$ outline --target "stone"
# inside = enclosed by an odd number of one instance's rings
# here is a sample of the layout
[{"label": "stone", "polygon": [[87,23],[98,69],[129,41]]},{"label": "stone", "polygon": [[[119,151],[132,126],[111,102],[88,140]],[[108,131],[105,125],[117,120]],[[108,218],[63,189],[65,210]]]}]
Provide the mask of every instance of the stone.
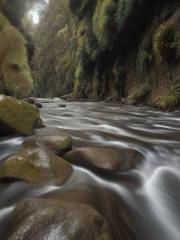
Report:
[{"label": "stone", "polygon": [[9,223],[7,236],[7,240],[43,240],[47,239],[54,240],[111,240],[113,239],[110,228],[107,222],[96,210],[89,206],[82,204],[70,203],[61,203],[53,199],[30,199],[22,202],[17,205],[12,215]]},{"label": "stone", "polygon": [[0,166],[0,181],[4,181],[6,179],[15,179],[22,180],[28,183],[33,184],[43,184],[48,183],[58,185],[60,185],[64,183],[72,173],[72,166],[61,158],[42,149],[38,148],[28,148],[20,151],[16,154],[6,159]]},{"label": "stone", "polygon": [[41,121],[40,118],[39,110],[35,107],[28,103],[24,101],[18,100],[14,98],[3,95],[0,95],[0,135],[9,134],[14,134],[31,135],[33,134],[38,122]]},{"label": "stone", "polygon": [[58,155],[62,155],[66,152],[72,149],[72,141],[73,143],[72,137],[68,136],[65,136],[53,135],[51,136],[34,136],[27,139],[23,142],[23,146],[28,148],[39,147],[51,150],[54,154]]},{"label": "stone", "polygon": [[71,163],[79,165],[92,170],[103,172],[110,172],[127,171],[136,167],[136,165],[140,163],[142,161],[143,157],[141,153],[133,149],[120,149],[108,147],[86,147],[82,148],[78,148],[67,153],[62,157]]},{"label": "stone", "polygon": [[59,107],[62,108],[66,108],[66,105],[64,104],[60,104]]}]

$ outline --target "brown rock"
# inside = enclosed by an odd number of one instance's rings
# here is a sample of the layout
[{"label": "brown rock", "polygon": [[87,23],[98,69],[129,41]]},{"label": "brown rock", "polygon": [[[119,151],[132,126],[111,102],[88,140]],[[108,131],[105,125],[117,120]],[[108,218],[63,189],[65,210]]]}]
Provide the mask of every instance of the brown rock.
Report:
[{"label": "brown rock", "polygon": [[26,147],[31,148],[35,147],[39,147],[51,150],[54,153],[58,155],[61,155],[70,150],[71,150],[72,146],[72,142],[73,142],[72,138],[69,136],[61,137],[63,136],[54,135],[52,136],[35,136],[31,137],[24,141],[23,146]]},{"label": "brown rock", "polygon": [[36,148],[32,149],[26,149],[21,151],[7,159],[0,165],[0,180],[11,179],[19,179],[25,181],[29,183],[34,184],[52,183],[58,185],[63,184],[68,178],[72,172],[72,166],[61,158],[49,153],[42,149]]},{"label": "brown rock", "polygon": [[106,221],[96,210],[89,206],[83,204],[69,203],[60,203],[59,201],[48,199],[31,199],[25,201],[18,204],[13,213],[8,227],[8,233],[7,239],[10,240],[46,240],[44,239],[59,240],[65,239],[70,240],[112,240],[113,238],[109,227]]},{"label": "brown rock", "polygon": [[99,171],[103,172],[103,171],[107,172],[114,171],[112,172],[122,171],[126,171],[135,168],[138,163],[140,163],[143,158],[143,156],[138,151],[131,149],[119,149],[107,147],[86,147],[82,148],[79,148],[69,152],[64,155],[63,158],[70,162],[90,169]]},{"label": "brown rock", "polygon": [[28,103],[24,101],[18,100],[14,98],[5,96],[4,95],[0,95],[0,135],[9,133],[10,134],[19,133],[17,134],[27,135],[31,135],[34,133],[34,129],[39,126],[36,125],[41,121],[40,119],[39,110],[35,107]]}]

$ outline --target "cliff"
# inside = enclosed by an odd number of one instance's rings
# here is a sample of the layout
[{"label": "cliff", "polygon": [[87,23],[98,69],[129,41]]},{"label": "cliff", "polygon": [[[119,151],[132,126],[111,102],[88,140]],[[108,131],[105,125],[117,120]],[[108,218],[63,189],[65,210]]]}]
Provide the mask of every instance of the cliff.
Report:
[{"label": "cliff", "polygon": [[34,74],[36,82],[35,89],[36,94],[40,96],[60,96],[66,94],[70,94],[75,99],[84,99],[99,100],[108,98],[115,101],[125,98],[131,103],[135,104],[142,103],[150,104],[163,109],[172,108],[179,105],[180,100],[180,4],[178,0],[157,1],[153,0],[69,0],[63,1],[51,0],[43,17],[35,35],[35,41],[37,45],[34,58]]}]

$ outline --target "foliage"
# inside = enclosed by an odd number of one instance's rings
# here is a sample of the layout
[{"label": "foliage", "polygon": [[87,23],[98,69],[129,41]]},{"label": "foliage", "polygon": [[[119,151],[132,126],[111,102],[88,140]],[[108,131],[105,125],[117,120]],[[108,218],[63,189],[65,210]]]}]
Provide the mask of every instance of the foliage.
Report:
[{"label": "foliage", "polygon": [[168,22],[161,24],[156,32],[154,36],[153,42],[153,46],[154,52],[157,58],[161,61],[164,59],[168,61],[176,60],[179,59],[180,55],[180,33],[178,29],[177,30],[177,25],[172,21],[168,21]]},{"label": "foliage", "polygon": [[143,100],[143,99],[151,90],[151,86],[149,82],[147,80],[146,82],[141,84],[134,88],[132,93],[128,98],[128,102],[131,104],[136,104],[142,100]]},{"label": "foliage", "polygon": [[95,0],[69,0],[69,6],[72,12],[75,14],[80,18],[84,17],[85,16],[87,12],[91,11],[95,3]]},{"label": "foliage", "polygon": [[173,108],[179,105],[180,103],[180,80],[179,78],[175,81],[174,82],[172,86],[170,86],[170,87],[167,93],[167,94],[160,96],[158,96],[155,100],[155,105],[162,109],[166,110],[172,108]]},{"label": "foliage", "polygon": [[93,31],[99,43],[101,48],[104,49],[108,48],[112,46],[112,42],[113,36],[117,35],[116,34],[114,18],[114,16],[116,8],[116,1],[114,0],[98,0],[95,11],[93,17],[92,22],[93,20]]},{"label": "foliage", "polygon": [[115,17],[115,20],[117,24],[119,32],[122,28],[123,28],[127,21],[127,20],[132,12],[133,8],[134,0],[119,0],[117,6]]}]

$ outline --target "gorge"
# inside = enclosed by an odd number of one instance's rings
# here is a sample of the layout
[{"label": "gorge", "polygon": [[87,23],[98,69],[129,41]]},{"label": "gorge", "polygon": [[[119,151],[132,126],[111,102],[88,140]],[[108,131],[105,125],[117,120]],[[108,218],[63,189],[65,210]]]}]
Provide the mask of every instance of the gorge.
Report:
[{"label": "gorge", "polygon": [[180,94],[180,4],[178,0],[28,0],[0,0],[0,195],[0,240],[163,240],[179,240],[180,210]]}]

